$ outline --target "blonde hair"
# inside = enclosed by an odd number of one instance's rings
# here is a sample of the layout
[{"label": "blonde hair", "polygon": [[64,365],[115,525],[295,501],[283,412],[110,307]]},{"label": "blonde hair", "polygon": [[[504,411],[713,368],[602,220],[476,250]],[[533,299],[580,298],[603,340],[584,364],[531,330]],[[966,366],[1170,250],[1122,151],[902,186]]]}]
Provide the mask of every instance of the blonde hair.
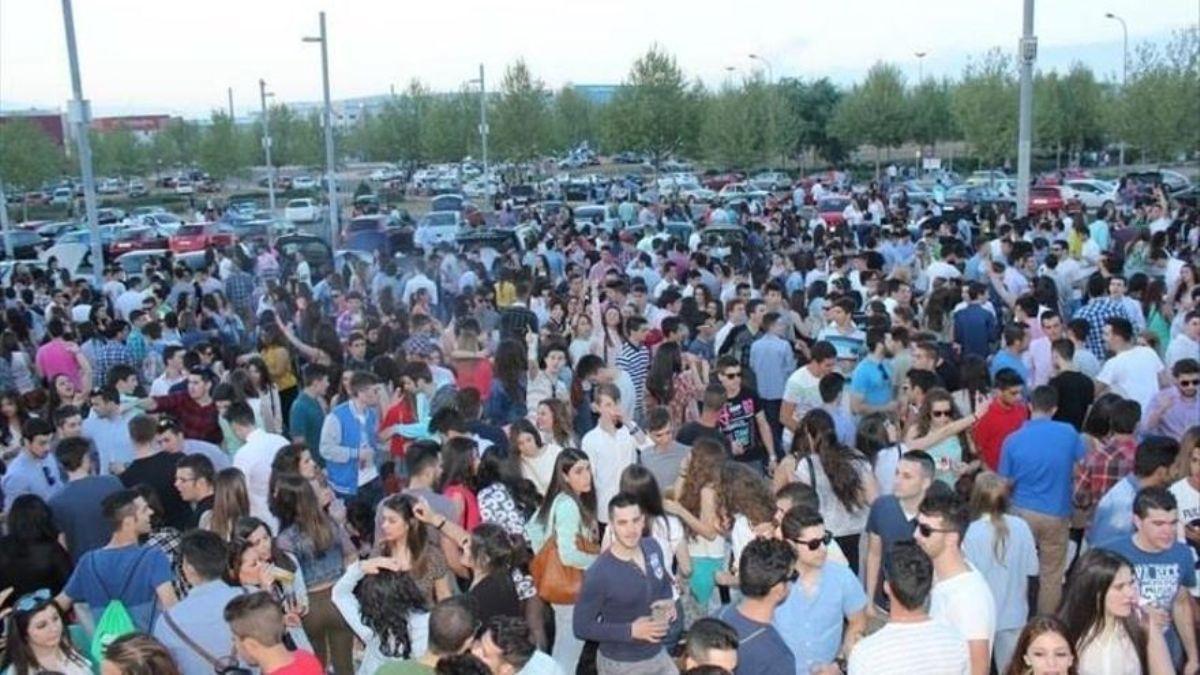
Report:
[{"label": "blonde hair", "polygon": [[1007,481],[992,471],[983,471],[976,477],[970,500],[970,510],[973,518],[989,517],[995,531],[993,546],[993,553],[997,563],[1003,564],[1006,550],[1009,531],[1005,516],[1009,506],[1010,487]]}]

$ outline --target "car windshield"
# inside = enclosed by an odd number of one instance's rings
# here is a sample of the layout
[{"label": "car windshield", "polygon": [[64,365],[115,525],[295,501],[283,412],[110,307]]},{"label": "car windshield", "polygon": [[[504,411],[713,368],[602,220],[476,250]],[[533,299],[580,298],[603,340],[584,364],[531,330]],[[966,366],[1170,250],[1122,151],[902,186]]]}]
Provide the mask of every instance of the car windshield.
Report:
[{"label": "car windshield", "polygon": [[115,240],[120,241],[136,240],[141,238],[149,232],[146,228],[123,228],[123,229],[116,231],[113,236]]},{"label": "car windshield", "polygon": [[292,200],[287,203],[287,208],[305,208],[311,206],[310,201],[305,199],[300,199],[296,200]]},{"label": "car windshield", "polygon": [[204,230],[204,225],[194,224],[192,225],[183,225],[178,231],[178,235],[185,236],[190,236],[203,234]]}]

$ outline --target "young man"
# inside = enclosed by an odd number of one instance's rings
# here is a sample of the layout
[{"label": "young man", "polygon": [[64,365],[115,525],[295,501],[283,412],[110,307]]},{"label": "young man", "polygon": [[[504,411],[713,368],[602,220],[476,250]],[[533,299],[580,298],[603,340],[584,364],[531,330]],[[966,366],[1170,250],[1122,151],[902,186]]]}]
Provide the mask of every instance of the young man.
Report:
[{"label": "young man", "polygon": [[866,332],[866,354],[853,371],[850,384],[850,410],[860,416],[875,412],[892,412],[896,407],[893,384],[893,372],[889,361],[891,354],[889,347],[890,335],[884,328],[872,328]]},{"label": "young man", "polygon": [[[645,441],[645,436],[632,420],[625,420],[620,405],[621,399],[619,390],[613,385],[601,384],[594,388],[594,407],[598,416],[597,425],[582,438],[580,448],[588,457],[592,468],[597,504],[607,504],[619,491],[620,477],[625,468],[636,461],[639,444]],[[602,523],[607,523],[607,509],[600,508],[596,518]]]},{"label": "young man", "polygon": [[1150,404],[1161,387],[1168,384],[1165,368],[1155,349],[1135,343],[1132,324],[1126,318],[1109,318],[1102,329],[1105,343],[1115,355],[1105,361],[1096,379],[1100,394],[1110,390],[1125,398],[1137,401],[1144,412],[1150,410]]},{"label": "young man", "polygon": [[425,500],[433,511],[454,522],[460,522],[460,512],[454,501],[440,494],[436,489],[441,477],[440,445],[430,439],[410,444],[405,460],[409,477],[407,485],[403,492]]},{"label": "young man", "polygon": [[649,370],[651,355],[649,347],[645,345],[645,339],[649,330],[646,320],[639,316],[632,316],[625,319],[626,340],[617,359],[617,366],[628,374],[634,386],[635,396],[633,409],[635,419],[640,419],[644,411],[644,405],[645,385]]},{"label": "young man", "polygon": [[369,372],[356,371],[351,376],[349,384],[350,398],[336,407],[326,416],[322,427],[319,453],[325,460],[330,486],[337,495],[348,501],[357,499],[374,507],[383,496],[376,459],[379,442],[378,402],[379,398],[378,379]]},{"label": "young man", "polygon": [[600,673],[651,672],[669,674],[677,672],[675,664],[660,643],[665,636],[675,615],[671,577],[659,545],[653,537],[644,536],[645,518],[635,496],[620,492],[608,502],[608,522],[613,535],[609,549],[601,554],[585,572],[573,617],[573,627],[576,638],[598,642],[597,668]]},{"label": "young man", "polygon": [[[1132,325],[1123,305],[1110,299],[1106,293],[1107,282],[1099,273],[1088,278],[1087,293],[1090,302],[1074,314],[1070,329],[1073,335],[1077,333],[1076,322],[1081,322],[1079,326],[1086,324],[1087,328],[1082,337],[1098,364],[1106,358],[1106,347],[1105,328],[1108,320],[1115,318],[1123,319],[1132,335]],[[1080,365],[1080,370],[1088,374],[1088,368]]]},{"label": "young man", "polygon": [[833,420],[838,441],[848,446],[854,445],[856,427],[853,418],[846,412],[842,399],[847,380],[841,373],[834,371],[823,376],[818,386],[822,404],[818,407],[828,413]]},{"label": "young man", "polygon": [[1185,358],[1175,362],[1171,370],[1173,384],[1159,391],[1152,400],[1144,421],[1145,431],[1181,440],[1188,430],[1200,424],[1200,398],[1197,394],[1200,389],[1200,362],[1195,358]]},{"label": "young man", "polygon": [[835,369],[837,361],[837,353],[833,345],[826,341],[818,341],[809,350],[809,361],[790,375],[785,384],[780,414],[780,422],[786,429],[783,440],[785,447],[790,447],[790,437],[800,420],[808,411],[821,405],[819,386],[820,379]]},{"label": "young man", "polygon": [[1200,309],[1194,309],[1186,315],[1182,331],[1172,336],[1165,353],[1165,365],[1170,368],[1182,359],[1196,359],[1200,351]]},{"label": "young man", "polygon": [[189,520],[190,509],[183,501],[174,487],[176,465],[182,454],[164,450],[156,441],[159,421],[149,415],[138,415],[129,422],[130,434],[134,444],[134,459],[119,477],[124,486],[131,489],[140,484],[144,484],[154,489],[160,499],[164,512],[160,514],[165,524],[180,530],[185,528]]},{"label": "young man", "polygon": [[[223,579],[228,566],[229,552],[227,544],[217,534],[204,530],[194,529],[184,534],[179,544],[183,576],[190,586],[188,595],[156,618],[152,634],[171,654],[182,673],[206,673],[213,670],[213,665],[205,657],[228,660],[232,666],[236,663],[237,654],[233,634],[225,621],[214,621],[212,617],[220,615],[231,600],[243,596],[246,592],[243,588],[226,584]],[[197,646],[206,653],[198,652]]]},{"label": "young man", "polygon": [[190,509],[187,530],[198,527],[203,514],[212,509],[214,498],[213,478],[215,473],[211,460],[201,454],[182,456],[176,465],[175,476],[175,489]]},{"label": "young man", "polygon": [[523,672],[535,657],[550,658],[539,653],[531,640],[529,626],[523,619],[509,616],[496,616],[481,627],[482,632],[473,642],[471,653],[486,664],[493,675],[516,675]]},{"label": "young man", "polygon": [[994,394],[991,403],[972,429],[972,433],[980,458],[989,469],[995,471],[999,464],[1001,449],[1006,438],[1022,426],[1029,417],[1028,409],[1022,399],[1022,393],[1025,382],[1017,372],[1005,367],[994,375]]},{"label": "young man", "polygon": [[776,609],[789,595],[791,585],[797,577],[795,569],[796,555],[791,545],[781,540],[760,538],[752,541],[745,547],[738,562],[738,580],[743,599],[736,605],[726,605],[716,617],[734,628],[739,638],[738,663],[734,675],[793,675],[797,674],[796,661],[786,642],[772,623]]},{"label": "young man", "polygon": [[717,618],[705,617],[694,622],[687,631],[684,655],[684,669],[688,670],[704,667],[714,667],[723,669],[728,672],[733,672],[737,669],[739,640],[737,632],[729,625]]},{"label": "young man", "polygon": [[289,416],[289,432],[294,442],[302,441],[310,448],[319,448],[323,421],[328,412],[325,396],[329,386],[329,372],[326,367],[315,363],[305,365],[302,373],[304,386],[291,405]]},{"label": "young man", "polygon": [[107,545],[87,553],[79,560],[69,580],[55,601],[66,611],[75,603],[87,606],[91,626],[98,620],[111,600],[121,600],[140,631],[148,632],[157,613],[174,605],[177,597],[172,587],[171,562],[158,547],[139,545],[139,539],[150,533],[152,512],[145,500],[132,490],[122,490],[108,496],[102,503],[102,517],[110,523],[113,533]]},{"label": "young man", "polygon": [[726,400],[719,417],[720,425],[735,460],[750,463],[761,469],[763,465],[773,466],[775,458],[774,438],[760,399],[753,391],[743,385],[743,367],[735,356],[726,354],[718,359],[717,370],[719,382],[724,390]]},{"label": "young man", "polygon": [[50,451],[54,430],[50,423],[40,418],[32,417],[23,423],[22,428],[23,446],[19,453],[9,464],[0,482],[5,508],[9,508],[17,497],[27,494],[34,494],[47,502],[64,488],[64,484],[58,465]]},{"label": "young man", "polygon": [[256,426],[254,413],[249,404],[243,401],[236,401],[229,406],[224,415],[234,434],[243,444],[234,457],[233,465],[244,474],[250,505],[250,514],[268,524],[273,531],[277,531],[277,522],[269,508],[272,465],[279,450],[288,444],[288,440],[282,436],[270,433]]},{"label": "young man", "polygon": [[931,593],[930,616],[955,629],[967,642],[972,675],[988,675],[991,665],[991,652],[996,623],[996,611],[993,597],[985,579],[966,559],[961,550],[961,542],[971,518],[966,505],[952,490],[941,487],[929,492],[921,502],[914,533],[916,542],[932,561],[935,573],[935,582]]},{"label": "young man", "polygon": [[971,663],[966,643],[955,629],[931,618],[925,608],[933,584],[934,570],[929,557],[912,541],[897,543],[887,564],[887,580],[882,584],[891,606],[890,620],[881,630],[861,640],[850,654],[848,669],[849,675],[909,675],[914,672],[956,674],[971,673]]},{"label": "young man", "polygon": [[1178,505],[1172,493],[1163,486],[1140,488],[1133,502],[1134,533],[1099,543],[1099,547],[1118,553],[1131,563],[1142,605],[1170,615],[1166,621],[1167,643],[1176,667],[1182,673],[1196,673],[1200,667],[1194,626],[1192,601],[1188,591],[1197,585],[1191,548],[1176,540],[1179,524]]},{"label": "young man", "polygon": [[720,426],[720,414],[724,407],[726,400],[725,390],[718,384],[708,384],[701,402],[700,416],[698,420],[683,424],[676,434],[675,440],[686,446],[693,446],[699,438],[709,438],[725,448],[727,453],[730,452],[728,440],[722,432]]},{"label": "young man", "polygon": [[64,439],[81,437],[82,433],[82,425],[83,419],[80,409],[73,405],[63,405],[54,411],[52,418],[55,429],[54,438],[52,444]]},{"label": "young man", "polygon": [[1077,349],[1071,339],[1061,338],[1054,341],[1051,345],[1054,374],[1047,383],[1058,392],[1059,405],[1054,417],[1055,420],[1071,424],[1079,432],[1087,412],[1095,397],[1095,384],[1091,378],[1079,371],[1074,358]]},{"label": "young man", "polygon": [[78,560],[87,552],[101,547],[108,541],[112,533],[108,521],[96,518],[106,497],[123,489],[121,482],[111,475],[92,475],[92,461],[93,445],[86,438],[66,439],[57,445],[53,453],[66,474],[66,484],[63,489],[51,498],[48,503],[56,524],[66,540],[66,547],[73,560]]},{"label": "young man", "polygon": [[[796,362],[792,344],[784,339],[783,335],[788,326],[777,312],[769,312],[764,317],[762,323],[763,334],[750,347],[749,367],[755,374],[754,379],[758,394],[763,403],[765,412],[772,429],[779,429],[781,418],[781,405],[789,375],[796,370]],[[776,447],[782,444],[781,438],[776,434]]]},{"label": "young man", "polygon": [[[818,669],[844,665],[846,657],[860,638],[866,626],[866,607],[868,600],[856,576],[847,565],[830,561],[828,548],[834,537],[826,529],[819,512],[803,507],[794,507],[783,516],[779,529],[784,540],[790,543],[796,554],[798,578],[793,584],[787,597],[775,612],[773,623],[794,655],[799,673],[824,672]],[[843,635],[843,621],[848,625]]]},{"label": "young man", "polygon": [[1179,443],[1166,437],[1148,437],[1137,446],[1132,473],[1119,480],[1100,499],[1096,507],[1091,526],[1087,531],[1087,539],[1090,544],[1095,545],[1133,533],[1132,507],[1138,492],[1149,487],[1167,487],[1170,483],[1170,472],[1179,450]]},{"label": "young man", "polygon": [[195,367],[188,374],[186,391],[148,399],[144,401],[145,410],[149,412],[159,412],[169,414],[177,419],[187,438],[201,440],[216,444],[220,444],[224,438],[219,423],[216,405],[211,396],[211,390],[215,380],[212,371],[202,367]]},{"label": "young man", "polygon": [[868,615],[877,620],[888,611],[888,600],[880,583],[884,579],[883,572],[892,569],[890,563],[894,547],[900,542],[911,540],[920,504],[933,483],[935,474],[935,462],[925,451],[914,450],[903,453],[897,466],[892,494],[880,496],[871,506],[867,524],[868,541],[865,566],[865,586],[867,594],[872,602],[867,609]]},{"label": "young man", "polygon": [[973,355],[986,359],[991,355],[996,333],[996,318],[993,312],[983,306],[987,298],[987,290],[981,283],[973,281],[968,283],[965,290],[967,305],[954,313],[954,334],[955,342],[960,348],[963,356]]},{"label": "young man", "polygon": [[1063,326],[1062,319],[1057,312],[1050,310],[1042,313],[1038,320],[1040,324],[1042,334],[1030,341],[1028,352],[1029,361],[1031,366],[1031,387],[1041,386],[1048,383],[1052,375],[1056,372],[1053,362],[1052,344],[1063,337]]},{"label": "young man", "polygon": [[91,392],[91,410],[88,416],[82,423],[81,432],[83,436],[91,440],[99,454],[99,474],[119,474],[133,459],[133,445],[128,426],[128,421],[121,415],[120,394],[114,387],[104,387]]},{"label": "young man", "polygon": [[153,381],[149,389],[149,394],[156,397],[168,395],[173,387],[186,379],[186,374],[184,370],[184,355],[186,350],[181,345],[167,345],[163,350],[164,372]]},{"label": "young man", "polygon": [[989,374],[994,380],[1000,370],[1007,368],[1018,374],[1024,383],[1030,383],[1030,372],[1024,361],[1029,342],[1028,331],[1024,325],[1013,323],[1005,326],[1003,333],[1004,348],[996,353],[991,360],[989,367]]},{"label": "young man", "polygon": [[471,649],[476,626],[470,607],[462,598],[450,598],[439,603],[431,610],[429,618],[429,628],[428,649],[425,654],[412,659],[389,663],[378,669],[375,675],[434,675],[436,666],[442,658],[463,653]]},{"label": "young man", "polygon": [[660,406],[651,409],[647,414],[647,436],[652,445],[641,447],[638,457],[639,462],[653,474],[658,484],[662,488],[673,485],[680,474],[681,466],[690,451],[689,447],[675,440],[674,431],[671,421],[669,410]]},{"label": "young man", "polygon": [[818,340],[827,341],[835,347],[839,366],[843,372],[850,372],[862,354],[867,336],[853,321],[855,304],[852,298],[840,298],[833,305],[828,307],[826,314],[831,322],[818,334]]},{"label": "young man", "polygon": [[325,675],[325,668],[312,653],[301,649],[291,651],[284,642],[285,625],[283,611],[279,604],[269,593],[260,591],[235,597],[227,602],[222,613],[224,620],[228,625],[238,655],[248,664],[257,668],[265,675]]},{"label": "young man", "polygon": [[1036,387],[1032,396],[1033,417],[1003,442],[998,473],[1011,481],[1013,512],[1027,522],[1037,545],[1041,580],[1038,593],[1038,612],[1048,614],[1057,610],[1061,596],[1061,582],[1065,571],[1072,505],[1073,481],[1076,467],[1085,455],[1086,447],[1080,434],[1070,425],[1052,420],[1058,405],[1057,390],[1047,385]]}]

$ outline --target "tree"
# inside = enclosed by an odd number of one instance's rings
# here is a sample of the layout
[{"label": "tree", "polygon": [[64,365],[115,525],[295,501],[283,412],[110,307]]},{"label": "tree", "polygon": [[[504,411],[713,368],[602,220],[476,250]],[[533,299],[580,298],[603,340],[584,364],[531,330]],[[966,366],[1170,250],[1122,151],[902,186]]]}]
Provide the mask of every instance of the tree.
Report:
[{"label": "tree", "polygon": [[66,159],[62,148],[38,126],[26,120],[15,119],[0,125],[0,179],[4,184],[6,190],[23,189],[33,189],[54,178],[60,176],[66,164]]},{"label": "tree", "polygon": [[149,161],[157,172],[193,162],[197,156],[201,135],[198,124],[178,119],[172,119],[165,128],[154,136],[149,147]]},{"label": "tree", "polygon": [[201,141],[198,159],[201,167],[215,179],[223,179],[239,173],[248,167],[249,161],[246,143],[231,117],[224,110],[212,113],[211,124],[205,132]]},{"label": "tree", "polygon": [[755,129],[751,122],[751,108],[745,88],[726,86],[705,102],[705,112],[700,133],[700,142],[704,157],[726,167],[747,168],[759,161],[762,156],[760,139],[756,138]]},{"label": "tree", "polygon": [[902,73],[895,65],[880,62],[872,66],[862,84],[856,86],[839,104],[834,116],[833,125],[836,134],[848,142],[870,144],[876,148],[876,175],[879,176],[882,148],[898,146],[909,137],[909,110]]},{"label": "tree", "polygon": [[585,142],[595,145],[599,140],[597,106],[574,87],[568,83],[555,95],[553,105],[553,130],[554,146],[559,149],[574,148]]},{"label": "tree", "polygon": [[480,148],[480,142],[476,126],[478,122],[478,94],[463,90],[454,94],[437,95],[432,98],[427,114],[422,118],[420,139],[426,160],[439,162],[458,161],[471,154],[474,148]]},{"label": "tree", "polygon": [[977,158],[985,165],[995,166],[1012,157],[1016,144],[1018,98],[1011,57],[998,49],[991,50],[980,59],[968,62],[961,81],[951,95],[954,118],[963,135],[964,140],[972,147]]},{"label": "tree", "polygon": [[784,112],[783,132],[792,139],[789,149],[790,153],[800,157],[811,152],[832,163],[841,162],[847,154],[846,144],[831,132],[830,125],[835,110],[843,95],[839,89],[825,77],[809,83],[796,79],[786,79],[778,86]]},{"label": "tree", "polygon": [[1136,48],[1127,86],[1122,88],[1119,97],[1119,112],[1115,116],[1114,135],[1140,149],[1146,159],[1169,159],[1176,155],[1195,151],[1200,142],[1200,131],[1196,120],[1200,118],[1200,57],[1196,54],[1200,46],[1200,29],[1192,28],[1175,34],[1164,50],[1146,42]]},{"label": "tree", "polygon": [[672,56],[653,45],[648,52],[635,61],[624,84],[608,107],[606,117],[607,137],[611,146],[640,151],[648,154],[655,166],[672,154],[695,142],[698,135],[699,121],[695,105],[697,101],[694,90],[690,94],[681,70]]},{"label": "tree", "polygon": [[539,156],[549,149],[548,139],[550,128],[547,91],[542,81],[533,77],[522,58],[507,68],[500,87],[500,97],[491,104],[492,135],[498,155],[516,161],[525,161]]},{"label": "tree", "polygon": [[90,131],[94,170],[98,176],[119,176],[142,175],[152,163],[149,143],[140,141],[130,130],[122,128],[106,132]]},{"label": "tree", "polygon": [[918,84],[908,96],[909,116],[909,137],[923,147],[933,146],[939,141],[953,139],[956,133],[951,103],[951,86],[949,82],[926,79]]}]

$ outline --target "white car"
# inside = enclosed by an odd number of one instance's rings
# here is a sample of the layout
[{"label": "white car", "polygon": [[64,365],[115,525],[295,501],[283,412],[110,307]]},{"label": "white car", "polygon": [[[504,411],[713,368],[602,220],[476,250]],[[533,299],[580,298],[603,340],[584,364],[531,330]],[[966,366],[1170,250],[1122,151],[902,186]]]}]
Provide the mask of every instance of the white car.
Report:
[{"label": "white car", "polygon": [[431,252],[438,245],[446,243],[453,245],[460,230],[463,222],[462,215],[459,211],[434,211],[425,215],[418,221],[414,235],[414,242],[427,252]]},{"label": "white car", "polygon": [[312,190],[317,188],[317,183],[314,178],[307,176],[295,176],[292,181],[292,190]]},{"label": "white car", "polygon": [[132,220],[134,225],[142,225],[152,227],[166,236],[174,236],[184,223],[182,219],[172,213],[160,212],[140,215],[133,219],[128,219],[127,222]]},{"label": "white car", "polygon": [[1117,196],[1117,185],[1112,182],[1095,179],[1074,179],[1065,182],[1065,186],[1072,190],[1084,207],[1090,210],[1102,208],[1106,204],[1115,204]]},{"label": "white car", "polygon": [[54,190],[52,196],[51,203],[55,205],[66,205],[70,204],[73,197],[73,192],[71,188],[67,187],[61,187]]},{"label": "white car", "polygon": [[398,169],[391,167],[377,169],[369,175],[369,179],[374,182],[384,182],[400,178],[402,174]]},{"label": "white car", "polygon": [[102,179],[97,186],[97,192],[100,194],[118,194],[121,190],[121,182],[117,179]]},{"label": "white car", "polygon": [[761,190],[774,192],[787,189],[792,184],[790,179],[785,173],[774,171],[768,171],[757,174],[749,180],[750,184]]},{"label": "white car", "polygon": [[285,204],[284,216],[285,220],[295,223],[309,223],[317,220],[320,214],[320,208],[314,199],[308,198],[291,199]]},{"label": "white car", "polygon": [[195,188],[190,180],[182,178],[176,181],[174,190],[176,194],[185,195],[194,194]]},{"label": "white car", "polygon": [[964,182],[970,185],[984,185],[1007,179],[1008,177],[1003,171],[995,170],[979,170],[973,172]]}]

